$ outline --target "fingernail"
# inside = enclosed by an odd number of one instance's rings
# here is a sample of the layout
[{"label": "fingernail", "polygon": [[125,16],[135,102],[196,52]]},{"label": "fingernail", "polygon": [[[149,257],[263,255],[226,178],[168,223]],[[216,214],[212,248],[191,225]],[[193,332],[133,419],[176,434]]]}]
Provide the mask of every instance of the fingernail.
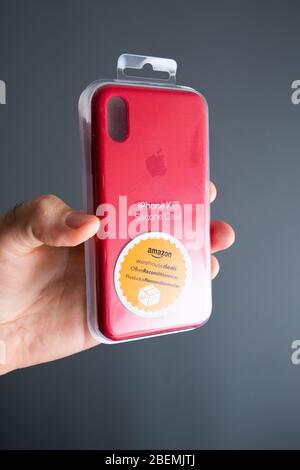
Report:
[{"label": "fingernail", "polygon": [[94,219],[94,216],[87,214],[79,212],[73,212],[69,213],[65,221],[67,226],[73,229],[76,229],[81,227],[89,222]]}]

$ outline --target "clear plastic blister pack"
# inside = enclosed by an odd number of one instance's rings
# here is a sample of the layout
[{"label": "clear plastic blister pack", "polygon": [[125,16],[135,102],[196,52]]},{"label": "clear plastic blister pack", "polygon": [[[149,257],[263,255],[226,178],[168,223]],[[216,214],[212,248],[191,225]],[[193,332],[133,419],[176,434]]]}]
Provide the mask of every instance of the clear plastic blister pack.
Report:
[{"label": "clear plastic blister pack", "polygon": [[[79,100],[80,129],[83,155],[83,194],[85,211],[99,217],[100,225],[97,235],[85,243],[87,307],[88,322],[91,333],[99,342],[115,343],[193,329],[205,324],[211,312],[210,250],[209,227],[210,219],[209,200],[208,111],[206,102],[202,95],[191,88],[176,85],[177,64],[174,60],[123,53],[118,59],[116,79],[95,81],[84,90]],[[151,67],[151,79],[142,75]]]}]

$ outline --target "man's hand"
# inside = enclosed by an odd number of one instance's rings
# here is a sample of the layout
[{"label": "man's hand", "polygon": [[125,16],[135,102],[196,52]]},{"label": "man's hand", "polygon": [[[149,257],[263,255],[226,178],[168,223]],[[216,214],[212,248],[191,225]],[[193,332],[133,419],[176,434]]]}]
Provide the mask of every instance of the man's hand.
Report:
[{"label": "man's hand", "polygon": [[[89,333],[86,320],[86,306],[84,252],[83,242],[96,234],[99,227],[99,221],[96,216],[75,212],[60,199],[52,195],[45,195],[23,204],[0,217],[0,352],[6,350],[6,363],[2,365],[0,355],[0,374],[4,374],[12,370],[61,358],[91,347],[98,344]],[[211,245],[212,253],[228,248],[234,241],[234,230],[223,221],[212,221],[211,226]],[[212,255],[212,277],[216,276],[219,270],[218,260]],[[216,187],[211,183],[211,202],[216,198]]]}]

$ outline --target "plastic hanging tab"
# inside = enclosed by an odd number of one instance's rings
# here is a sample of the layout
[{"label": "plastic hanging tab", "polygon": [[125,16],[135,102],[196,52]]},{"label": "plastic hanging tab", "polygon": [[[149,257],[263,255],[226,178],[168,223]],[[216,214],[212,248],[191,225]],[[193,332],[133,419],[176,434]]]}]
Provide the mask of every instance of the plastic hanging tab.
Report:
[{"label": "plastic hanging tab", "polygon": [[[117,76],[118,80],[134,81],[155,83],[156,82],[168,84],[176,84],[176,78],[177,64],[175,60],[171,59],[146,56],[125,53],[119,56],[117,64]],[[158,72],[167,74],[167,78],[163,78],[140,76],[140,75],[146,65],[152,67],[153,73]],[[133,71],[130,75],[126,73],[127,69]],[[139,75],[135,77],[134,70],[137,70]]]}]

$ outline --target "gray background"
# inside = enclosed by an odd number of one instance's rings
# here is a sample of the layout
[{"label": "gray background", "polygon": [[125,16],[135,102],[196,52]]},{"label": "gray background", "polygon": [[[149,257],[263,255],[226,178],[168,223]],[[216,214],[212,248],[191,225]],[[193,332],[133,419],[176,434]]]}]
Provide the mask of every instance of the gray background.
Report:
[{"label": "gray background", "polygon": [[160,448],[300,448],[300,368],[291,364],[291,341],[300,338],[299,273],[299,142],[300,106],[291,105],[291,81],[300,78],[299,54],[300,32],[299,21],[300,1],[141,1],[33,1],[0,0],[0,78],[7,83],[7,104],[0,107],[0,210],[4,211],[15,203],[43,193],[55,193],[77,208],[81,208],[81,165],[77,118],[77,98],[84,87],[96,78],[115,77],[115,62],[120,53],[129,52],[176,58],[179,64],[178,82],[202,90],[210,105],[211,174],[219,189],[218,199],[213,208],[213,218],[225,218],[236,227],[237,243],[230,251],[219,255],[223,270],[213,285],[214,313],[207,326],[193,332],[113,346],[104,346],[52,363],[18,371],[0,378],[0,447],[4,449],[101,448],[113,449]]}]

